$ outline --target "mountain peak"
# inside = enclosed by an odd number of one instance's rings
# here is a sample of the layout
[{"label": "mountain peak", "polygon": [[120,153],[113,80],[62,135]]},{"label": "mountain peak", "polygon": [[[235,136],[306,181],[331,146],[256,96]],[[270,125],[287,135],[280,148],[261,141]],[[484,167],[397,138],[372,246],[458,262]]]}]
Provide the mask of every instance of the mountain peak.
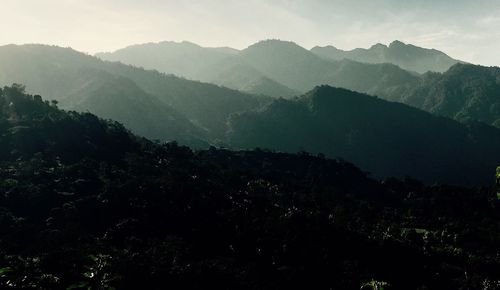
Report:
[{"label": "mountain peak", "polygon": [[298,48],[305,49],[303,48],[297,44],[291,41],[287,41],[278,39],[266,39],[268,40],[263,40],[249,46],[247,49],[264,48],[277,48],[281,49],[288,48]]},{"label": "mountain peak", "polygon": [[388,48],[387,46],[381,43],[378,43],[370,47],[370,49],[384,49]]},{"label": "mountain peak", "polygon": [[397,47],[405,47],[408,45],[406,44],[405,43],[398,40],[394,40],[396,41],[391,42],[389,46],[390,48]]}]

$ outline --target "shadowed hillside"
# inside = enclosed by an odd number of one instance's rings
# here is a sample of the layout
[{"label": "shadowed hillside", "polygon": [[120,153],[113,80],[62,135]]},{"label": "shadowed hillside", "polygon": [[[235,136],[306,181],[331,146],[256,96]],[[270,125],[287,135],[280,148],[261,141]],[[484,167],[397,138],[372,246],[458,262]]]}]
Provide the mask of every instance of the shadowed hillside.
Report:
[{"label": "shadowed hillside", "polygon": [[417,85],[409,87],[399,94],[394,94],[387,97],[397,101],[402,102],[433,113],[455,119],[462,122],[466,122],[472,120],[477,120],[494,126],[500,128],[500,68],[496,67],[489,67],[461,64],[457,64],[443,74],[433,73],[425,74]]},{"label": "shadowed hillside", "polygon": [[340,157],[350,161],[378,176],[412,176],[430,182],[443,182],[461,184],[487,184],[491,182],[487,172],[491,172],[500,161],[500,131],[493,127],[478,123],[464,125],[446,118],[439,117],[401,104],[388,102],[369,96],[342,89],[323,86],[315,89],[302,97],[292,100],[277,100],[262,111],[245,113],[236,116],[232,119],[228,139],[229,144],[237,148],[250,148],[259,147],[294,152],[301,150],[317,153],[323,153],[330,157]]}]

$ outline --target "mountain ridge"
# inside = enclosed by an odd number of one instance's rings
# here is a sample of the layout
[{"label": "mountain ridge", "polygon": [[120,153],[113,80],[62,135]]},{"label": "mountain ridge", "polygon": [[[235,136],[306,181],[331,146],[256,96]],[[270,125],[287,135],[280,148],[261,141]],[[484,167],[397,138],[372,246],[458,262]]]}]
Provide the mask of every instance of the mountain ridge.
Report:
[{"label": "mountain ridge", "polygon": [[344,50],[338,49],[333,46],[327,46],[323,47],[317,46],[313,47],[311,51],[322,57],[335,60],[348,59],[369,63],[392,63],[399,66],[405,70],[414,71],[418,73],[424,73],[428,71],[444,72],[457,63],[464,63],[450,57],[443,52],[435,49],[429,49],[416,46],[411,44],[407,44],[396,39],[388,45],[378,43],[367,49],[361,48],[357,48],[350,50]]}]

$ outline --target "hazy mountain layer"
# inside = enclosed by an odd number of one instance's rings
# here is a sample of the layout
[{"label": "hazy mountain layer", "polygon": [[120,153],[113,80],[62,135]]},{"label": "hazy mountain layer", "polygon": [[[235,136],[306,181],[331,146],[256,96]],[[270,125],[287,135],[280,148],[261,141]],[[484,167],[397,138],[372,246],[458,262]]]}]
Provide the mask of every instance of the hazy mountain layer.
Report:
[{"label": "hazy mountain layer", "polygon": [[385,92],[391,92],[398,86],[415,82],[419,77],[392,64],[365,64],[348,60],[336,61],[328,61],[299,46],[294,43],[276,40],[268,40],[254,44],[241,52],[241,57],[255,68],[281,83],[293,89],[304,92],[309,90],[318,85],[325,84],[373,94]]},{"label": "hazy mountain layer", "polygon": [[36,45],[0,47],[0,84],[24,83],[28,91],[59,100],[62,107],[70,109],[88,110],[104,117],[115,118],[129,126],[138,134],[162,140],[204,138],[214,139],[223,134],[228,116],[233,113],[258,108],[265,99],[256,97],[233,90],[209,84],[201,83],[117,63],[104,62],[94,57],[83,54],[70,49]]},{"label": "hazy mountain layer", "polygon": [[323,86],[315,89],[302,97],[292,100],[277,100],[262,111],[240,114],[232,119],[228,140],[229,144],[237,148],[250,148],[259,147],[292,152],[303,150],[315,153],[323,153],[330,157],[339,157],[349,160],[379,176],[413,176],[428,182],[446,182],[460,184],[488,184],[490,180],[486,173],[492,171],[500,162],[500,130],[481,124],[464,125],[446,118],[438,117],[402,104],[388,102],[369,96],[350,91]]},{"label": "hazy mountain layer", "polygon": [[223,51],[210,48],[205,48],[189,43],[176,43],[168,42],[153,44],[136,45],[119,50],[113,53],[97,54],[101,58],[153,69],[168,73],[178,74],[188,78],[201,80],[256,94],[262,94],[277,97],[289,97],[298,95],[311,89],[316,85],[327,84],[338,86],[369,93],[392,92],[395,86],[414,81],[415,75],[390,64],[367,64],[350,61],[331,61],[317,55],[293,43],[276,40],[267,40],[255,44],[242,51]]},{"label": "hazy mountain layer", "polygon": [[192,43],[186,42],[179,43],[173,42],[162,42],[130,46],[111,53],[102,53],[96,55],[102,59],[112,61],[119,61],[124,63],[149,69],[154,69],[164,73],[173,74],[190,79],[204,81],[224,86],[253,94],[262,94],[277,97],[289,97],[298,93],[290,89],[266,76],[248,64],[242,62],[238,55],[239,51],[227,48],[205,48]]},{"label": "hazy mountain layer", "polygon": [[460,61],[454,59],[442,52],[434,49],[427,49],[408,44],[403,43],[399,41],[394,41],[388,46],[381,44],[376,44],[368,49],[358,48],[348,51],[341,50],[331,46],[321,47],[317,46],[311,49],[312,52],[327,59],[336,60],[348,59],[365,63],[392,63],[406,70],[413,71],[420,73],[424,73],[428,71],[439,72],[443,72],[448,70],[452,66]]}]

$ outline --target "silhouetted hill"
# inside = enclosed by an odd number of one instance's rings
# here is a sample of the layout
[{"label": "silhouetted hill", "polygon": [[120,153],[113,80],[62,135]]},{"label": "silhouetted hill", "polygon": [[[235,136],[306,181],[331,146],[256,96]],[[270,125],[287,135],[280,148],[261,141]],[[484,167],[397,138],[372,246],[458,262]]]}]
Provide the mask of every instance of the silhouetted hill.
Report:
[{"label": "silhouetted hill", "polygon": [[[62,108],[85,110],[97,113],[104,117],[113,117],[129,126],[137,133],[152,138],[167,140],[176,139],[180,140],[196,138],[201,139],[215,139],[224,132],[227,117],[233,113],[258,108],[266,101],[264,97],[259,98],[233,90],[209,84],[201,83],[117,63],[105,62],[93,57],[68,49],[56,47],[36,45],[12,46],[0,47],[0,83],[7,85],[14,83],[26,84],[27,91],[40,94],[59,100]],[[125,93],[122,104],[115,102],[121,93]],[[178,128],[176,134],[167,128]],[[123,83],[130,91],[119,87]],[[140,103],[142,108],[133,110]],[[102,99],[98,99],[97,92],[102,95]],[[117,110],[126,106],[127,110]],[[145,112],[152,112],[147,117]]]},{"label": "silhouetted hill", "polygon": [[395,100],[408,104],[436,114],[452,118],[464,122],[472,120],[478,120],[500,128],[500,68],[496,67],[487,67],[463,64],[457,64],[443,74],[431,73],[424,75],[419,83],[406,89],[402,94],[389,96]]},{"label": "silhouetted hill", "polygon": [[[297,155],[267,152],[262,150],[233,152],[214,148],[195,152],[174,143],[160,145],[135,137],[118,123],[102,120],[91,114],[61,111],[41,97],[24,94],[18,86],[0,89],[0,288],[29,289],[237,289],[363,289],[371,285],[384,285],[393,289],[458,289],[465,285],[472,289],[481,289],[499,279],[500,264],[498,260],[500,223],[498,200],[494,192],[447,186],[425,186],[418,181],[390,179],[380,182],[368,178],[361,170],[346,162],[316,157],[304,153]],[[346,91],[322,87],[296,101],[278,101],[273,105],[299,103],[321,116],[330,110],[330,92],[337,94],[333,101],[346,98],[356,105],[362,105],[367,97]],[[369,98],[370,107],[404,106]],[[424,114],[408,108],[404,111],[410,120]],[[494,171],[487,174],[493,181]]]},{"label": "silhouetted hill", "polygon": [[259,147],[290,152],[302,150],[317,153],[323,153],[330,157],[340,157],[350,161],[378,176],[412,176],[430,182],[442,182],[460,184],[489,184],[491,180],[486,173],[493,171],[500,161],[500,131],[492,127],[480,124],[463,125],[449,119],[434,116],[430,114],[401,104],[388,102],[369,96],[346,90],[322,86],[315,89],[302,97],[292,100],[279,99],[262,111],[239,114],[232,118],[228,139],[229,144],[237,148],[250,148]]},{"label": "silhouetted hill", "polygon": [[433,49],[427,49],[408,44],[398,41],[394,41],[388,46],[381,44],[374,45],[368,49],[358,48],[348,51],[341,50],[331,46],[321,47],[317,46],[311,49],[312,52],[322,57],[333,60],[337,60],[348,59],[365,63],[392,63],[406,70],[413,71],[420,73],[424,73],[428,71],[439,72],[446,72],[451,66],[461,62],[452,58],[440,51]]}]

